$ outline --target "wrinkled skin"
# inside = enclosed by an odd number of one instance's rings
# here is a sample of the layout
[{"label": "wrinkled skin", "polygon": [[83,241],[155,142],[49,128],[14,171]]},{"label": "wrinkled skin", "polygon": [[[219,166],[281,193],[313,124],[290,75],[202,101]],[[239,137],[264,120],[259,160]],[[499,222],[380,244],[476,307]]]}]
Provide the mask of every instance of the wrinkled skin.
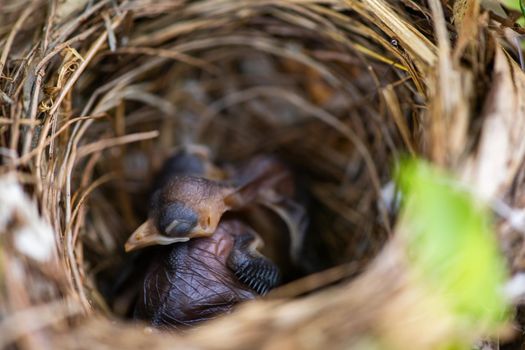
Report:
[{"label": "wrinkled skin", "polygon": [[[154,258],[144,280],[142,291],[135,310],[135,317],[148,321],[154,326],[172,329],[183,329],[231,311],[237,303],[256,298],[278,284],[278,270],[274,262],[287,274],[294,263],[303,239],[306,222],[304,208],[294,201],[294,181],[288,168],[274,157],[268,156],[255,157],[241,167],[225,166],[226,170],[216,168],[205,154],[182,150],[167,160],[159,174],[152,195],[147,230],[143,232],[142,241],[129,240],[133,249],[148,245],[171,244],[165,247],[157,247],[159,255]],[[264,253],[271,261],[257,251],[262,241],[257,234],[261,234],[266,244]],[[144,237],[151,240],[148,244],[144,244]],[[186,238],[191,240],[185,242],[176,238]]]},{"label": "wrinkled skin", "polygon": [[237,303],[253,299],[276,285],[278,280],[278,272],[276,266],[256,251],[260,241],[255,232],[238,220],[225,218],[220,224],[212,237],[197,238],[185,243],[179,243],[161,248],[161,254],[155,259],[145,277],[143,289],[135,311],[135,317],[149,321],[153,326],[180,329],[189,327],[231,311]]}]

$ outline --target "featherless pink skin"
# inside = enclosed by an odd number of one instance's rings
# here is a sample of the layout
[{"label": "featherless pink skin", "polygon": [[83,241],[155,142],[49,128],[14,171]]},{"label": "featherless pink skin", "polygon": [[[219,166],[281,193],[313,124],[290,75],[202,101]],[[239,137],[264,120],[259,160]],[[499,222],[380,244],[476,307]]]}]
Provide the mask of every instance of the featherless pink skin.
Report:
[{"label": "featherless pink skin", "polygon": [[276,266],[256,251],[261,242],[255,231],[238,220],[226,219],[220,222],[214,235],[210,237],[197,238],[185,243],[179,243],[165,247],[152,264],[145,278],[142,292],[135,310],[135,317],[150,322],[153,326],[172,329],[183,329],[232,311],[235,305],[240,302],[253,299],[267,292],[277,284],[279,274]]}]

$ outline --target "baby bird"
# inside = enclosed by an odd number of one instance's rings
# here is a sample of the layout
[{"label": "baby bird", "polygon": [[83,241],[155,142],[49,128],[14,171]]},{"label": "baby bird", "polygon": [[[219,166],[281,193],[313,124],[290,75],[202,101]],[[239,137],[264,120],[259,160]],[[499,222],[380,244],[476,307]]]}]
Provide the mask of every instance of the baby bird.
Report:
[{"label": "baby bird", "polygon": [[149,320],[153,326],[161,328],[183,329],[232,311],[233,307],[240,302],[253,299],[259,295],[263,295],[277,284],[279,277],[278,268],[256,250],[261,247],[262,241],[252,229],[236,218],[225,218],[219,223],[215,232],[211,237],[197,238],[184,243],[178,243],[164,248],[161,254],[150,267],[145,277],[144,286],[135,311],[135,318]]},{"label": "baby bird", "polygon": [[210,236],[215,228],[221,215],[228,209],[223,199],[232,191],[220,181],[224,176],[223,172],[211,163],[208,149],[201,146],[184,147],[166,160],[155,181],[150,202],[148,218],[142,225],[138,227],[125,244],[125,248],[127,252],[153,245],[166,245],[178,242],[185,242],[192,238],[202,236]]},{"label": "baby bird", "polygon": [[197,237],[210,237],[214,233],[223,214],[229,211],[238,211],[258,203],[262,204],[282,217],[292,232],[300,225],[296,220],[302,220],[304,216],[294,216],[284,215],[285,211],[281,209],[280,201],[289,203],[287,193],[291,177],[289,171],[278,162],[268,157],[261,157],[248,168],[251,172],[245,168],[231,174],[227,180],[216,180],[227,175],[210,163],[208,156],[185,149],[168,159],[160,173],[151,198],[148,219],[131,236],[125,246],[127,252],[152,245],[166,245],[179,242],[184,242]]},{"label": "baby bird", "polygon": [[[226,165],[219,169],[212,163],[206,148],[184,148],[166,161],[155,182],[150,202],[150,208],[147,220],[132,235],[124,247],[129,251],[152,245],[158,246],[144,281],[141,294],[135,308],[135,317],[148,321],[155,327],[182,329],[210,319],[231,311],[237,303],[263,295],[276,286],[280,278],[279,268],[286,273],[298,255],[305,229],[306,217],[303,207],[294,201],[294,182],[288,168],[272,156],[258,156],[241,166]],[[262,255],[263,239],[267,244]]]}]

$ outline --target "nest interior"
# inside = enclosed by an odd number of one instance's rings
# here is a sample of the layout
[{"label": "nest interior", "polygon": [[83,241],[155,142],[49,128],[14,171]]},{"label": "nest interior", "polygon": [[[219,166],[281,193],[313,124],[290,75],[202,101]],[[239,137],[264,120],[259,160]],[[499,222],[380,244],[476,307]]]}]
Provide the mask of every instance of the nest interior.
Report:
[{"label": "nest interior", "polygon": [[[115,50],[106,52],[95,59],[78,86],[80,98],[105,90],[85,113],[105,115],[86,130],[85,139],[91,142],[127,135],[141,135],[151,139],[113,147],[102,153],[93,170],[94,178],[113,173],[115,177],[92,194],[87,214],[84,239],[84,271],[94,277],[112,294],[115,277],[128,262],[122,255],[122,246],[129,234],[144,218],[144,204],[152,177],[162,161],[178,145],[201,144],[208,146],[218,161],[244,160],[257,153],[275,153],[292,165],[309,198],[310,228],[304,257],[311,272],[346,262],[362,267],[386,239],[388,232],[388,213],[378,209],[380,186],[387,181],[393,155],[402,147],[399,134],[391,120],[379,89],[391,83],[411,102],[413,94],[402,82],[405,76],[391,65],[379,64],[355,50],[350,44],[331,38],[346,34],[331,20],[337,14],[324,7],[308,9],[258,4],[252,7],[237,5],[221,6],[198,3],[174,9],[171,13],[137,21],[127,34],[115,29]],[[74,166],[79,170],[89,162],[89,156]],[[211,11],[196,22],[194,15]],[[315,11],[328,11],[324,18]],[[117,39],[130,42],[123,47]],[[410,110],[410,102],[400,109]]]},{"label": "nest interior", "polygon": [[[37,319],[25,326],[19,322],[4,342],[31,347],[42,342],[76,348],[75,336],[102,347],[106,343],[138,348],[149,343],[160,348],[185,342],[212,347],[238,347],[269,342],[263,335],[281,330],[290,345],[305,347],[304,334],[326,332],[309,346],[352,344],[344,334],[369,327],[371,321],[363,315],[328,328],[344,318],[311,320],[314,312],[328,313],[346,302],[338,298],[347,286],[345,281],[363,270],[389,239],[396,217],[384,201],[394,160],[406,153],[423,155],[455,170],[480,143],[483,118],[478,116],[490,84],[487,73],[493,68],[498,44],[491,35],[488,17],[477,7],[474,21],[453,6],[438,7],[438,1],[431,1],[429,6],[412,1],[117,1],[8,1],[1,16],[0,39],[5,49],[0,59],[2,173],[13,174],[36,203],[41,215],[53,234],[52,252],[44,263],[30,251],[24,255],[13,236],[2,241],[3,253],[2,291],[6,297],[1,308],[7,315],[29,309],[25,319]],[[122,248],[129,235],[144,220],[149,187],[162,161],[178,147],[193,144],[207,145],[218,162],[235,162],[260,153],[275,153],[292,166],[307,196],[310,224],[305,252],[310,273],[333,268],[284,287],[279,299],[255,302],[245,315],[245,336],[224,342],[212,342],[227,337],[226,327],[244,319],[208,328],[190,339],[153,333],[139,340],[129,334],[144,333],[123,321],[110,323],[106,320],[125,315],[130,303],[121,290],[116,298],[112,289],[128,260]],[[292,303],[291,297],[337,283],[327,294],[316,294]],[[266,319],[287,319],[270,327],[258,318],[267,311]],[[458,93],[466,98],[464,106],[449,96]],[[370,314],[381,297],[361,309]],[[451,54],[449,39],[457,45]],[[474,46],[467,39],[480,38]],[[444,108],[453,99],[453,109]],[[370,288],[382,288],[376,281]],[[449,30],[451,39],[440,30]]]}]

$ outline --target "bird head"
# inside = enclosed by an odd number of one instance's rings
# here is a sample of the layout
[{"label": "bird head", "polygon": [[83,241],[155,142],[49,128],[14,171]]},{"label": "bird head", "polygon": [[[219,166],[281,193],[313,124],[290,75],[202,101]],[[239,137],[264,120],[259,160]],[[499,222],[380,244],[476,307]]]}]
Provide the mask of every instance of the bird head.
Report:
[{"label": "bird head", "polygon": [[[149,214],[147,220],[135,230],[126,243],[125,250],[130,251],[153,245],[166,245],[179,242],[184,242],[197,237],[210,237],[215,231],[223,214],[228,211],[239,211],[251,206],[261,204],[276,212],[282,217],[286,211],[278,210],[278,204],[283,198],[287,198],[288,190],[282,188],[284,184],[289,183],[291,178],[289,171],[278,162],[271,158],[259,157],[240,168],[230,182],[208,178],[206,174],[187,175],[183,173],[184,164],[189,163],[188,168],[200,169],[196,164],[203,159],[187,153],[178,153],[166,162],[159,184],[151,197]],[[294,227],[293,223],[289,227]]]},{"label": "bird head", "polygon": [[154,192],[151,201],[151,206],[148,218],[130,237],[125,246],[126,252],[152,245],[164,245],[187,241],[192,238],[201,237],[209,237],[214,233],[221,217],[230,207],[227,199],[236,189],[220,182],[193,176],[173,176],[160,188]]}]

